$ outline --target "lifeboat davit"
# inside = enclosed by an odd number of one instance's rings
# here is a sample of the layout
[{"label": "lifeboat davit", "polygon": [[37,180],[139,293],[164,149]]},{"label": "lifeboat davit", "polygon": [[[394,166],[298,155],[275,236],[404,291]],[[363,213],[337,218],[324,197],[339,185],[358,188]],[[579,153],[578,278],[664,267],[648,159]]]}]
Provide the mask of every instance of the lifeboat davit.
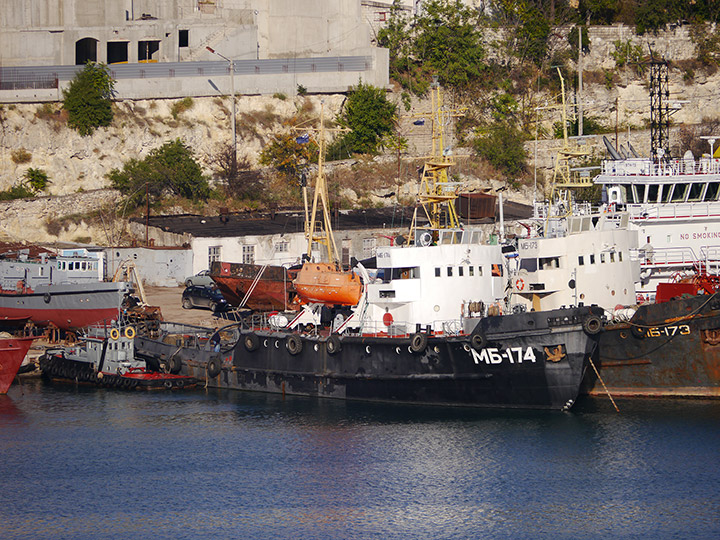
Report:
[{"label": "lifeboat davit", "polygon": [[353,272],[347,272],[340,269],[334,264],[324,263],[314,263],[306,262],[298,272],[293,284],[298,296],[307,303],[321,303],[329,305],[340,305],[353,306],[357,304],[362,294],[362,283],[358,275]]}]

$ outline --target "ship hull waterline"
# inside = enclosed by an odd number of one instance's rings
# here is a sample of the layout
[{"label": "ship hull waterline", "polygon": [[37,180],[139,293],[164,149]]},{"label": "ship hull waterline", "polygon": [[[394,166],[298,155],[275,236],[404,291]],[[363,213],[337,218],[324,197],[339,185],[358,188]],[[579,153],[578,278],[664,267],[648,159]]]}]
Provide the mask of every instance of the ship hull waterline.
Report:
[{"label": "ship hull waterline", "polygon": [[583,385],[583,392],[593,395],[601,395],[608,391],[612,396],[625,397],[720,398],[720,292],[713,295],[700,295],[687,298],[679,298],[663,303],[641,305],[629,323],[608,324],[600,336],[596,365],[605,387],[598,381],[594,372],[589,371]]},{"label": "ship hull waterline", "polygon": [[38,325],[46,325],[51,323],[62,330],[69,330],[83,328],[99,322],[117,320],[120,310],[124,294],[130,290],[127,283],[98,282],[98,284],[84,284],[52,285],[38,289],[34,292],[16,293],[0,292],[0,317],[16,318],[27,317]]},{"label": "ship hull waterline", "polygon": [[[451,336],[416,334],[398,337],[376,336],[323,336],[264,330],[251,331],[244,329],[235,347],[220,353],[140,337],[136,338],[135,349],[145,355],[166,358],[172,355],[181,361],[183,374],[204,380],[209,387],[339,399],[454,406],[546,409],[565,410],[575,402],[590,356],[596,348],[597,337],[585,334],[580,322],[553,327],[544,326],[540,321],[546,314],[528,313],[501,317],[490,317],[501,322],[493,329],[491,320],[482,330],[482,339],[475,338],[476,333]],[[513,317],[519,322],[515,325],[508,324]]]},{"label": "ship hull waterline", "polygon": [[0,394],[6,394],[31,346],[34,338],[5,338],[0,340]]}]

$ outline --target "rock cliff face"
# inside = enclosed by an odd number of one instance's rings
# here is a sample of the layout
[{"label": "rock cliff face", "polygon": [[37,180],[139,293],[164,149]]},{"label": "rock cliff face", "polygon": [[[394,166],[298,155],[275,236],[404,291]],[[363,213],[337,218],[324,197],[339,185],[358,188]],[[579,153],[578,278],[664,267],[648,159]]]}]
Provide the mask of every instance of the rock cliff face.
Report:
[{"label": "rock cliff face", "polygon": [[[99,129],[91,137],[82,137],[67,127],[57,104],[6,105],[0,108],[0,190],[5,190],[19,183],[29,167],[43,169],[51,180],[47,193],[54,197],[0,203],[0,232],[15,240],[41,241],[64,240],[88,240],[103,244],[115,241],[116,235],[107,224],[91,225],[83,217],[103,207],[112,208],[119,195],[110,189],[106,174],[131,158],[142,159],[152,150],[170,140],[181,138],[191,147],[208,174],[212,174],[211,161],[231,139],[231,115],[230,98],[194,98],[191,107],[181,111],[177,100],[125,101],[116,103],[115,119],[111,127]],[[649,152],[649,137],[645,130],[649,117],[649,98],[646,77],[629,68],[617,69],[613,55],[615,41],[631,41],[677,62],[694,58],[694,48],[684,27],[653,36],[636,37],[628,27],[591,28],[591,51],[582,59],[585,78],[583,98],[585,116],[596,118],[608,126],[618,125],[618,143],[627,141],[632,126],[632,145],[643,154]],[[259,153],[272,134],[282,129],[283,122],[294,116],[318,117],[322,98],[327,119],[334,118],[342,106],[344,95],[302,97],[266,96],[238,97],[236,104],[238,153],[257,165]],[[675,68],[670,71],[670,98],[683,104],[672,116],[673,124],[694,124],[718,119],[715,94],[720,81],[720,74],[708,75]],[[413,109],[401,122],[401,130],[408,139],[410,157],[426,156],[430,147],[429,127],[414,127],[411,113],[430,111],[429,100],[413,100]],[[548,177],[557,142],[540,140],[537,147],[537,163],[540,179]],[[461,177],[476,188],[500,186],[501,182],[479,172]],[[547,134],[560,118],[558,110],[543,109],[538,117]],[[416,183],[409,173],[397,188],[398,195],[412,198]],[[532,196],[532,187],[525,193],[511,193],[510,198],[528,201]],[[551,104],[552,96],[533,96],[533,102]],[[352,201],[359,198],[345,187],[339,195]],[[560,29],[557,34],[558,48],[562,48],[567,30]],[[532,141],[526,146],[532,164],[536,147]],[[599,140],[595,155],[604,155],[604,148]],[[400,103],[400,95],[391,98]]]}]

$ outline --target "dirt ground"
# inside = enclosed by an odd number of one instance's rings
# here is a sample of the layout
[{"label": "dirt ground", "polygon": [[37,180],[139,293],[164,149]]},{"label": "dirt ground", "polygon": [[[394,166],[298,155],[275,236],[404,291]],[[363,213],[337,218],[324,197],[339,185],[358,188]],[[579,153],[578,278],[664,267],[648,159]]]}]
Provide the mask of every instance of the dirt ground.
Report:
[{"label": "dirt ground", "polygon": [[148,304],[152,306],[160,306],[164,321],[184,323],[210,327],[216,325],[216,320],[211,311],[207,309],[195,308],[187,310],[182,308],[181,300],[184,287],[147,287],[146,285],[145,290]]}]

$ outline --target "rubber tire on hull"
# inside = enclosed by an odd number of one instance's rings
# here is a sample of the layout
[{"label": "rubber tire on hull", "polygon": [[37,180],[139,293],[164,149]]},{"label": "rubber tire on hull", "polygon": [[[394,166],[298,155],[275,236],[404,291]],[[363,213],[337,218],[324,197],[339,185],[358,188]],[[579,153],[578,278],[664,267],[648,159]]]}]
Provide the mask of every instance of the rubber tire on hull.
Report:
[{"label": "rubber tire on hull", "polygon": [[219,375],[222,370],[222,365],[221,361],[219,357],[215,356],[208,361],[207,366],[207,370],[209,377],[213,378]]},{"label": "rubber tire on hull", "polygon": [[286,338],[285,346],[288,351],[291,355],[297,355],[302,351],[303,345],[302,339],[298,335],[292,334]]},{"label": "rubber tire on hull", "polygon": [[410,349],[412,353],[418,354],[423,352],[426,348],[428,339],[425,333],[418,332],[412,335],[410,343]]},{"label": "rubber tire on hull", "polygon": [[589,335],[595,335],[599,333],[602,329],[602,321],[600,317],[596,315],[590,315],[584,319],[583,324],[582,322],[583,330]]},{"label": "rubber tire on hull", "polygon": [[335,334],[329,336],[326,342],[326,349],[328,354],[333,355],[341,351],[342,347],[342,343],[340,337]]},{"label": "rubber tire on hull", "polygon": [[486,336],[482,333],[478,331],[478,332],[473,333],[470,339],[470,343],[473,349],[477,351],[484,349],[487,345],[487,340]]},{"label": "rubber tire on hull", "polygon": [[247,333],[243,338],[243,342],[245,347],[247,351],[252,352],[258,349],[260,345],[259,339],[257,335],[253,333]]},{"label": "rubber tire on hull", "polygon": [[171,357],[168,361],[167,365],[170,373],[172,374],[176,374],[180,372],[182,368],[182,361],[179,357],[175,356],[176,357]]}]

